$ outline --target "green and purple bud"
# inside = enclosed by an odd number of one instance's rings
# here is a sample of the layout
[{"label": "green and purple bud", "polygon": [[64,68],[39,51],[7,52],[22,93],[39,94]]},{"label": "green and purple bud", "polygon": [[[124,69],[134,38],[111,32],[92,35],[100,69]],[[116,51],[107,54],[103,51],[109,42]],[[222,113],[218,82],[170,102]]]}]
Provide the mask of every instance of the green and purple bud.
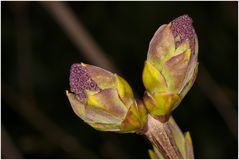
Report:
[{"label": "green and purple bud", "polygon": [[67,95],[73,109],[76,114],[87,123],[97,130],[105,131],[126,132],[134,132],[141,128],[144,124],[147,117],[147,113],[143,103],[134,99],[133,91],[128,83],[121,77],[117,75],[98,67],[91,65],[80,63],[82,64],[74,64],[71,66],[70,77],[70,88],[71,94],[67,90]]},{"label": "green and purple bud", "polygon": [[195,80],[197,74],[198,62],[198,42],[196,33],[192,25],[192,19],[188,15],[184,15],[177,18],[168,24],[165,24],[159,27],[159,28],[154,35],[150,43],[146,62],[145,63],[143,74],[143,82],[146,89],[147,90],[144,97],[144,100],[146,107],[151,114],[155,116],[161,116],[169,114],[173,109],[175,109],[192,86]]}]

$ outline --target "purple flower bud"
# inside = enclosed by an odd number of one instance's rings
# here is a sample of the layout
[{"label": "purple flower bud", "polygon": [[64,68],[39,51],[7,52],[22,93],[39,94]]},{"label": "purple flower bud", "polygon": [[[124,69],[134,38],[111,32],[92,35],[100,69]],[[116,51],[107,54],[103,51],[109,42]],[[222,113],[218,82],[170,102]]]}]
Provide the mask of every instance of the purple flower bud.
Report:
[{"label": "purple flower bud", "polygon": [[[156,32],[150,42],[147,59],[145,65],[143,73],[143,79],[144,85],[146,89],[150,96],[145,96],[145,103],[148,103],[147,108],[150,113],[156,116],[161,115],[166,115],[176,108],[186,94],[192,86],[197,74],[198,62],[198,42],[196,33],[192,25],[192,19],[187,15],[183,15],[173,20],[168,24],[162,25]],[[153,96],[152,100],[149,99]]]},{"label": "purple flower bud", "polygon": [[70,75],[70,90],[75,93],[77,98],[81,103],[85,104],[87,100],[87,96],[84,90],[95,91],[98,89],[99,89],[96,83],[92,80],[88,74],[86,69],[80,64],[74,64],[71,66]]},{"label": "purple flower bud", "polygon": [[193,21],[192,20],[188,15],[183,15],[175,19],[171,22],[171,30],[173,34],[176,44],[176,48],[181,44],[187,39],[189,40],[190,48],[192,49],[192,53],[194,53],[195,47],[195,39],[194,39],[196,35],[193,27],[192,24]]},{"label": "purple flower bud", "polygon": [[82,64],[72,64],[70,72],[70,90],[74,93],[65,92],[75,113],[87,123],[96,129],[105,131],[128,132],[135,132],[142,128],[147,118],[147,112],[143,103],[134,99],[133,91],[128,83],[121,77],[108,71],[98,67],[91,65],[80,63]]}]

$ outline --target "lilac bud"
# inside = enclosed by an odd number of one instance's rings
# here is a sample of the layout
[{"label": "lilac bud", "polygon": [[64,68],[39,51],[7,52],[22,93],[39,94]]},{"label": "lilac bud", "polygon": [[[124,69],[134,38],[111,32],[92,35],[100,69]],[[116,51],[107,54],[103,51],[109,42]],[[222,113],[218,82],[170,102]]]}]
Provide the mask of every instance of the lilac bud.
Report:
[{"label": "lilac bud", "polygon": [[71,92],[75,93],[77,98],[81,103],[85,104],[87,99],[87,96],[85,91],[87,90],[91,91],[95,91],[99,90],[98,86],[97,85],[90,77],[86,71],[86,69],[80,64],[74,64],[71,66],[70,75],[70,88]]},{"label": "lilac bud", "polygon": [[154,35],[150,43],[147,58],[143,72],[143,79],[144,85],[147,91],[146,95],[144,99],[147,108],[150,113],[157,116],[160,115],[166,115],[176,108],[189,90],[193,84],[197,74],[198,62],[198,42],[196,33],[192,24],[192,19],[187,15],[183,15],[162,26],[161,25]]},{"label": "lilac bud", "polygon": [[72,64],[70,71],[70,91],[74,93],[65,92],[67,95],[73,109],[76,114],[87,123],[96,129],[104,131],[127,132],[135,132],[141,128],[144,124],[146,120],[147,113],[143,103],[134,99],[133,91],[128,83],[121,77],[117,75],[103,69],[95,66],[81,63],[83,64]]},{"label": "lilac bud", "polygon": [[171,30],[173,34],[175,40],[176,46],[176,48],[184,42],[185,42],[186,39],[188,39],[190,44],[190,48],[192,49],[192,52],[194,52],[195,46],[195,37],[196,35],[193,27],[192,24],[193,21],[192,20],[188,15],[183,15],[175,19],[171,22]]}]

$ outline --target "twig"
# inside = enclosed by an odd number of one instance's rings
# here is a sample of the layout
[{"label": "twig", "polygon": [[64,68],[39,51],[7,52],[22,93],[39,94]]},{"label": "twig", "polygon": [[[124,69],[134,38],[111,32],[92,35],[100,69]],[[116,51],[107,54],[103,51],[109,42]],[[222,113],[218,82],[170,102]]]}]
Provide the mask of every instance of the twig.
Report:
[{"label": "twig", "polygon": [[[89,157],[94,158],[98,157],[95,154],[81,146],[77,141],[77,139],[60,128],[57,124],[53,123],[50,119],[37,108],[31,99],[28,99],[28,98],[21,95],[16,91],[3,82],[2,83],[2,97],[11,108],[18,113],[23,117],[34,127],[48,138],[48,140],[58,145],[66,152],[72,155],[79,156],[87,155]],[[21,104],[23,105],[19,105],[19,101]]]},{"label": "twig", "polygon": [[78,143],[76,138],[62,130],[58,125],[53,122],[42,112],[38,108],[35,102],[35,98],[33,93],[32,82],[32,72],[31,70],[32,66],[31,64],[32,60],[31,56],[30,35],[30,29],[28,20],[27,13],[26,3],[16,3],[12,4],[13,10],[15,14],[16,20],[17,42],[18,64],[19,74],[20,72],[19,79],[19,86],[21,93],[16,91],[12,88],[6,84],[2,83],[2,89],[3,97],[12,109],[23,116],[30,123],[38,130],[44,134],[48,139],[50,141],[58,145],[66,152],[71,155],[76,156],[81,156],[84,154],[93,158],[97,157],[93,153],[83,147]]},{"label": "twig", "polygon": [[209,99],[214,105],[219,112],[222,117],[233,134],[237,139],[238,134],[237,133],[237,113],[235,109],[234,110],[233,105],[231,102],[220,87],[217,83],[211,76],[206,68],[201,64],[200,67],[200,73],[198,77],[199,78],[198,81],[197,80],[199,86],[203,92]]},{"label": "twig", "polygon": [[70,38],[70,39],[76,46],[79,50],[84,51],[82,52],[81,52],[90,62],[96,65],[114,72],[116,72],[116,69],[113,64],[106,55],[101,49],[90,35],[86,30],[83,25],[80,21],[65,2],[48,2],[44,1],[46,2],[41,2],[41,3],[53,17],[59,24],[65,32],[66,33],[67,33]]},{"label": "twig", "polygon": [[6,130],[2,125],[1,127],[1,140],[2,154],[2,158],[13,159],[17,159],[22,158],[22,156],[20,152],[16,146],[13,142],[11,138]]},{"label": "twig", "polygon": [[164,158],[171,159],[183,159],[182,154],[181,154],[174,138],[168,122],[163,123],[158,120],[154,119],[151,115],[148,115],[148,118],[144,130],[143,128],[143,133],[151,142],[153,144],[159,149]]}]

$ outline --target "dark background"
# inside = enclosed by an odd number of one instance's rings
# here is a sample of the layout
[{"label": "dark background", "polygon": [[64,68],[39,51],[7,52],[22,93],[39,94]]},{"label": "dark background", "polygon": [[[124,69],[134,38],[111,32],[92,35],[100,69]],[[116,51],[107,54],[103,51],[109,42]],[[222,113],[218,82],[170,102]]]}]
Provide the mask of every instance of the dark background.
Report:
[{"label": "dark background", "polygon": [[[2,118],[1,138],[2,158],[149,158],[147,150],[152,147],[143,137],[133,134],[119,134],[107,132],[99,132],[90,127],[74,114],[64,91],[69,88],[68,82],[69,70],[72,63],[81,62],[97,65],[95,60],[90,60],[84,56],[86,52],[77,47],[69,35],[56,20],[47,5],[42,2],[1,2],[1,29],[2,37],[1,50],[2,56],[1,67],[1,99],[1,114]],[[144,90],[141,77],[144,62],[146,58],[149,41],[158,27],[183,14],[187,14],[193,18],[194,26],[199,38],[199,60],[200,64],[198,77],[194,85],[181,104],[173,113],[177,123],[184,132],[189,130],[192,136],[196,158],[238,158],[237,105],[238,98],[238,2],[232,2],[67,2],[65,3],[83,25],[87,31],[104,52],[108,59],[118,71],[131,85],[138,96],[142,97]]]}]

